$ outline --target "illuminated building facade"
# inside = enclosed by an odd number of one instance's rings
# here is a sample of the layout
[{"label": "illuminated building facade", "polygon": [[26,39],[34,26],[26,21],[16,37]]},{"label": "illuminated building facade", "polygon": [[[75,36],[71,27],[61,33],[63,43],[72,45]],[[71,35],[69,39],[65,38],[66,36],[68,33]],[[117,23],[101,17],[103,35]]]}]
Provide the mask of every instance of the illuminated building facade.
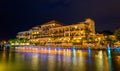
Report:
[{"label": "illuminated building facade", "polygon": [[85,21],[70,25],[65,25],[61,23],[54,20],[51,21],[41,25],[36,26],[27,31],[19,32],[18,33],[16,37],[20,39],[29,39],[29,41],[31,44],[42,45],[66,45],[66,44],[69,45],[75,45],[79,44],[81,45],[87,42],[88,39],[92,39],[90,41],[95,38],[95,24],[93,20],[89,18],[88,17]]}]

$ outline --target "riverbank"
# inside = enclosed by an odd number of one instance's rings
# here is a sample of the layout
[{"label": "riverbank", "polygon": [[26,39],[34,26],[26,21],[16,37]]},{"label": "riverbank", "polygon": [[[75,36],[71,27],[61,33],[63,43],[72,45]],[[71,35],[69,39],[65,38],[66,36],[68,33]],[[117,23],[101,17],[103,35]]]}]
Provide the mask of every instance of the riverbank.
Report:
[{"label": "riverbank", "polygon": [[99,50],[105,50],[109,48],[112,49],[120,48],[119,47],[115,47],[105,46],[93,46],[95,47],[87,46],[76,45],[72,46],[59,46],[61,45],[57,46],[53,45],[55,46],[51,45],[53,46],[50,45],[46,46],[36,46],[32,45],[30,46],[15,46],[16,50],[17,48],[22,49],[28,49],[26,50],[31,49],[35,49],[39,48],[37,49],[44,48],[54,48],[52,49],[56,48],[67,49],[72,49],[73,48],[77,49],[81,49],[85,50],[83,49],[87,50],[86,49]]}]

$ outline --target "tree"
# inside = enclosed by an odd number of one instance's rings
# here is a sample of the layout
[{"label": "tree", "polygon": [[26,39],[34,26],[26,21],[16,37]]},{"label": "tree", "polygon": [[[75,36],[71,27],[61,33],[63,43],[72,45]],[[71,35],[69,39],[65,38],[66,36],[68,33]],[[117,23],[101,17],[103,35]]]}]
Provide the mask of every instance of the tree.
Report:
[{"label": "tree", "polygon": [[104,36],[113,35],[113,32],[112,32],[108,30],[103,30],[105,31],[97,31],[99,34],[103,34]]},{"label": "tree", "polygon": [[120,28],[118,29],[116,29],[114,34],[116,39],[119,41],[120,41]]},{"label": "tree", "polygon": [[105,41],[109,44],[110,43],[114,43],[114,40],[108,36],[106,36]]}]

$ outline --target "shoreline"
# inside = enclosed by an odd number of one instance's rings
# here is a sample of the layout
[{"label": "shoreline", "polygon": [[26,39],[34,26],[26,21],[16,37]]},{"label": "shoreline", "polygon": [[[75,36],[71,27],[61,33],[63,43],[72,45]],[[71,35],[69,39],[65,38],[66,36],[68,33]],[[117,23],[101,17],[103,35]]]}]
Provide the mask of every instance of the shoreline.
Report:
[{"label": "shoreline", "polygon": [[[28,45],[30,46],[13,46],[16,48],[18,47],[22,47],[27,49],[32,48],[58,48],[69,49],[73,48],[78,49],[84,49],[82,50],[86,49],[99,50],[104,50],[108,49],[108,46],[93,46],[95,47],[87,46],[82,46],[84,45],[80,46],[82,45],[78,46],[79,45],[75,46],[77,45],[69,46],[52,46],[54,45],[50,46],[52,45],[42,46]],[[120,50],[120,47],[109,47],[109,49],[115,49],[119,48]]]}]

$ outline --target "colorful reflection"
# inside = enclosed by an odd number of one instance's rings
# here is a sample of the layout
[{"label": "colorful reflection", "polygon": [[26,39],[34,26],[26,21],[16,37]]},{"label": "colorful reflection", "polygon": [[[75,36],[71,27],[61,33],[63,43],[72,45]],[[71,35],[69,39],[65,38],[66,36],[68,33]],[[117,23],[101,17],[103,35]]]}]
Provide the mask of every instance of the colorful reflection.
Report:
[{"label": "colorful reflection", "polygon": [[3,51],[5,52],[0,52],[0,63],[1,61],[0,67],[0,71],[119,71],[120,63],[120,57],[119,53],[114,52],[110,50],[92,50],[89,48],[88,50],[84,50],[76,49],[75,47],[69,48],[59,48],[61,47],[56,48],[52,48],[48,47],[46,48],[36,47],[38,48],[30,47],[25,47],[21,48],[17,47],[16,49],[19,51],[13,52],[9,52]]}]

